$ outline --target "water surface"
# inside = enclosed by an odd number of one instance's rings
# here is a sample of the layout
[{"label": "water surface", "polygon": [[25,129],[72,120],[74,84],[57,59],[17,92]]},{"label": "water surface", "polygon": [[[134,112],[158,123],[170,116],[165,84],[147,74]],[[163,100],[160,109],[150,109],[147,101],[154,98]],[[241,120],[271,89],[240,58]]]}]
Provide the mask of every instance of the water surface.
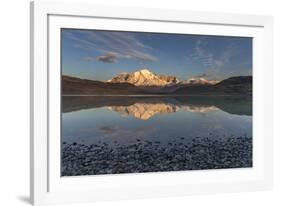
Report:
[{"label": "water surface", "polygon": [[103,174],[161,171],[171,171],[197,169],[230,168],[239,167],[252,167],[252,100],[248,97],[235,97],[229,96],[225,97],[181,96],[148,96],[123,97],[71,96],[62,96],[62,140],[63,144],[62,157],[62,176],[74,175]]}]

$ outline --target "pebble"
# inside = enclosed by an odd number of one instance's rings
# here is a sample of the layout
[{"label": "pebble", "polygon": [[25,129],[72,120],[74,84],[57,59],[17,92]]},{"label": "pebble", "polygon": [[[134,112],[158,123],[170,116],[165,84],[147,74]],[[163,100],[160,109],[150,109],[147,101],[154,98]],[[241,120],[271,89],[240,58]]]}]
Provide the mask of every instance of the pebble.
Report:
[{"label": "pebble", "polygon": [[100,142],[96,144],[87,145],[75,142],[71,143],[63,142],[62,153],[62,176],[96,175],[103,174],[133,173],[142,172],[180,171],[185,170],[219,169],[228,168],[237,168],[252,167],[252,137],[242,136],[244,137],[233,137],[217,139],[196,137],[187,143],[182,141],[185,138],[180,138],[179,142],[173,141],[166,144],[156,141],[154,142],[145,140],[143,141],[137,139],[137,143],[131,145],[123,146],[115,142],[113,146],[109,144]]}]

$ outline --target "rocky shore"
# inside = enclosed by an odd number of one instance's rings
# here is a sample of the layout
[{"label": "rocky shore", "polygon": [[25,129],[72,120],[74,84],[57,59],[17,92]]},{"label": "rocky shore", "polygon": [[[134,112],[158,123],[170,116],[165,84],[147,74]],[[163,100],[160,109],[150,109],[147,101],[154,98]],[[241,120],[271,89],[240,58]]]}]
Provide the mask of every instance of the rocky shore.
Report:
[{"label": "rocky shore", "polygon": [[71,143],[62,142],[62,176],[96,175],[103,174],[135,173],[144,172],[176,171],[189,170],[215,169],[230,168],[239,168],[252,167],[252,137],[242,136],[244,137],[232,137],[221,139],[216,139],[205,137],[197,137],[193,139],[187,144],[184,137],[175,138],[175,140],[164,145],[158,141],[143,141],[137,138],[137,143],[125,146],[119,145],[117,141],[114,146],[106,143],[93,144],[89,145],[81,144],[75,142]]}]

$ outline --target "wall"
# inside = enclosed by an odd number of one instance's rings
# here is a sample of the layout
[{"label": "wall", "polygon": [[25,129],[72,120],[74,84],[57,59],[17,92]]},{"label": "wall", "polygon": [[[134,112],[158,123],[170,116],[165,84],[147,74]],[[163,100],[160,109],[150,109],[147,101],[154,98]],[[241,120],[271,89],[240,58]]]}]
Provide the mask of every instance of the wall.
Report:
[{"label": "wall", "polygon": [[[0,88],[1,92],[0,111],[1,124],[0,161],[1,166],[0,175],[0,205],[11,205],[15,206],[28,204],[29,186],[29,2],[25,0],[11,0],[7,1],[1,1],[0,12],[1,29],[0,36],[1,65],[0,69],[1,73]],[[118,206],[145,205],[214,205],[218,206],[223,205],[233,206],[240,205],[253,205],[257,204],[266,205],[280,205],[280,138],[280,81],[280,39],[281,15],[279,1],[269,0],[261,0],[257,1],[245,0],[235,0],[231,1],[221,0],[214,0],[210,1],[206,0],[174,0],[170,1],[158,0],[92,0],[87,2],[94,2],[103,4],[116,5],[146,7],[157,7],[175,9],[182,9],[204,11],[212,11],[227,12],[270,15],[274,16],[274,50],[275,80],[274,84],[275,90],[275,152],[275,187],[273,191],[234,194],[224,194],[200,196],[192,196],[176,198],[155,199],[99,203],[94,205]],[[82,204],[85,205],[92,205],[94,204]]]}]

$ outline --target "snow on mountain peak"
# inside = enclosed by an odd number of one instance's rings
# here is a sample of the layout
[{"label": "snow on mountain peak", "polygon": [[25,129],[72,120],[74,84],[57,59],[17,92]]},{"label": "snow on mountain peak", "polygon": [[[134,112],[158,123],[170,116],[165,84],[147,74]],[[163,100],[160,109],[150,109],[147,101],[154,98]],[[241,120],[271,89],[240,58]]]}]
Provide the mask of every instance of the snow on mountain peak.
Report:
[{"label": "snow on mountain peak", "polygon": [[218,81],[207,80],[204,78],[192,78],[179,82],[179,81],[175,76],[167,75],[162,75],[156,74],[152,72],[147,68],[144,68],[131,73],[121,73],[112,79],[107,81],[107,82],[116,83],[128,83],[132,84],[136,86],[169,86],[174,85],[180,83],[178,84],[184,85],[182,84],[197,85],[212,85],[218,83]]},{"label": "snow on mountain peak", "polygon": [[137,86],[165,86],[170,85],[174,83],[178,82],[177,78],[173,76],[158,75],[152,72],[147,68],[146,68],[130,73],[120,74],[108,82],[116,82],[120,83],[124,83],[124,82],[133,84]]},{"label": "snow on mountain peak", "polygon": [[152,73],[149,69],[145,68],[138,71],[144,74],[151,74]]},{"label": "snow on mountain peak", "polygon": [[208,85],[206,84],[212,85],[217,83],[220,81],[211,80],[207,80],[204,78],[191,78],[186,80],[185,80],[180,83],[184,84],[197,85],[206,85],[204,84]]}]

